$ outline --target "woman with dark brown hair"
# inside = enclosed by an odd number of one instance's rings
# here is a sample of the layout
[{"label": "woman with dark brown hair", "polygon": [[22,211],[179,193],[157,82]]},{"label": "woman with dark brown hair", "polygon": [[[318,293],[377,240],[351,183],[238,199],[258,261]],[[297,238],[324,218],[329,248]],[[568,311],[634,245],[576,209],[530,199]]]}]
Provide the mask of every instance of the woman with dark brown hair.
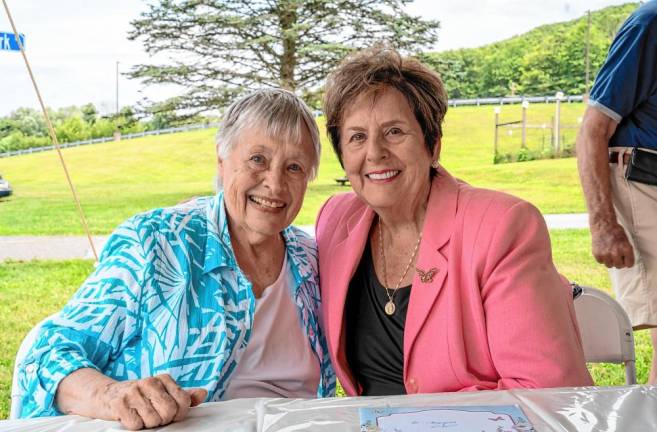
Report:
[{"label": "woman with dark brown hair", "polygon": [[568,282],[559,275],[552,262],[549,236],[542,215],[530,204],[507,194],[475,188],[451,176],[438,162],[441,150],[442,124],[447,108],[447,96],[439,76],[421,63],[382,46],[352,54],[328,78],[324,106],[329,137],[354,191],[329,198],[319,213],[316,230],[319,252],[323,316],[331,355],[340,381],[348,395],[378,395],[429,392],[592,385],[592,380],[586,368]]}]

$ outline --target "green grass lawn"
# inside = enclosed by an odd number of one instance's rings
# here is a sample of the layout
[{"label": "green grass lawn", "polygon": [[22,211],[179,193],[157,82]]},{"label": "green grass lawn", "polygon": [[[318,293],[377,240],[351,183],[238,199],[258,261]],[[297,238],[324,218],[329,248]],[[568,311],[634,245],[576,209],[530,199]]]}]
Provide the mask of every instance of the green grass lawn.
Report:
[{"label": "green grass lawn", "polygon": [[[171,205],[190,197],[211,194],[215,167],[213,129],[170,135],[166,135],[67,149],[63,151],[93,234],[106,234],[131,215],[152,208]],[[549,160],[493,165],[493,137],[494,125],[493,106],[449,108],[445,123],[442,156],[443,164],[454,174],[475,185],[507,191],[531,201],[545,213],[585,212],[574,159]],[[8,199],[0,200],[0,235],[30,235],[83,234],[56,152],[49,152],[0,159],[0,173],[12,183],[15,193]],[[323,154],[318,178],[309,187],[303,208],[294,223],[312,224],[320,206],[331,194],[349,189],[337,185],[334,180],[343,174],[326,136],[322,136]],[[530,123],[549,122],[555,105],[531,105],[528,118]],[[576,124],[583,111],[583,104],[563,104],[562,116],[565,123]],[[502,107],[501,122],[520,119],[520,106],[512,105]],[[501,142],[505,145],[518,145],[518,133],[511,137],[505,135]]]},{"label": "green grass lawn", "polygon": [[[59,310],[92,269],[91,261],[76,260],[60,262],[13,262],[0,264],[0,314],[3,330],[0,334],[0,419],[8,417],[9,407],[11,379],[15,354],[22,338],[31,328],[43,318]],[[587,230],[564,230],[551,232],[554,254],[554,259],[560,271],[572,280],[609,290],[609,281],[605,268],[594,262],[589,250],[590,237]],[[649,365],[652,353],[647,332],[636,332],[637,370],[639,382],[646,382]],[[620,385],[624,383],[624,374],[622,366],[603,364],[590,367],[597,385]]]},{"label": "green grass lawn", "polygon": [[15,356],[21,341],[28,331],[44,318],[60,309],[94,267],[91,261],[76,260],[74,261],[53,261],[21,263],[17,262],[0,263],[0,313],[2,328],[0,335],[0,420],[9,416],[11,383]]}]

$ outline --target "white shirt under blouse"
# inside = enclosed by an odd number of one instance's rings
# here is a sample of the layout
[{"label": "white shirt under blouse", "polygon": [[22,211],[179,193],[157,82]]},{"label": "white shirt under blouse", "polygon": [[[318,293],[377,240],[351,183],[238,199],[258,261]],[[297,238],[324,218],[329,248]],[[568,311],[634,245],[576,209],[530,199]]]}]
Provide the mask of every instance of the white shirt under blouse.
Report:
[{"label": "white shirt under blouse", "polygon": [[318,362],[300,325],[297,309],[292,300],[289,287],[293,286],[292,273],[288,269],[288,263],[286,254],[280,274],[275,282],[264,290],[260,298],[256,298],[256,310],[250,340],[227,387],[223,399],[258,397],[282,397],[315,398],[320,377],[320,372]]}]

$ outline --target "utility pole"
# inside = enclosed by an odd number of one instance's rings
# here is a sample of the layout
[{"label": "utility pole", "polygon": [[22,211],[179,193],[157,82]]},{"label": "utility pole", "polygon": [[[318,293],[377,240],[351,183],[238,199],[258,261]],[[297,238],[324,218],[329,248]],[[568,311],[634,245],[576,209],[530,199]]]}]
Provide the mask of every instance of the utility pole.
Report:
[{"label": "utility pole", "polygon": [[591,12],[589,9],[587,12],[587,28],[586,35],[585,58],[585,85],[584,102],[588,103],[590,84],[589,85],[590,76],[590,40],[591,18]]},{"label": "utility pole", "polygon": [[559,155],[561,150],[560,135],[560,120],[561,102],[564,97],[564,93],[560,91],[555,94],[555,116],[553,128],[554,134],[553,132],[554,149],[555,155]]},{"label": "utility pole", "polygon": [[116,114],[118,117],[119,111],[119,61],[116,61]]}]

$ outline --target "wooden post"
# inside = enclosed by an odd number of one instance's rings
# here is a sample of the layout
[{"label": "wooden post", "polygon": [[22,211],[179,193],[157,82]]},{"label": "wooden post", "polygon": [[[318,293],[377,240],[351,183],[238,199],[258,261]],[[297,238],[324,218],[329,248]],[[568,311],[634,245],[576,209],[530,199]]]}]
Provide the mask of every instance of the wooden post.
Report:
[{"label": "wooden post", "polygon": [[494,108],[495,120],[495,126],[494,147],[494,152],[495,160],[497,159],[498,151],[498,142],[499,116],[501,111],[501,107],[496,107]]},{"label": "wooden post", "polygon": [[527,134],[526,136],[527,128],[527,111],[529,104],[528,100],[523,100],[522,105],[522,139],[521,144],[522,148],[527,148]]},{"label": "wooden post", "polygon": [[556,96],[555,105],[556,105],[555,110],[554,129],[553,133],[554,141],[554,147],[555,155],[558,155],[560,152],[560,109],[561,101],[564,95],[563,92],[557,92],[555,96]]}]

